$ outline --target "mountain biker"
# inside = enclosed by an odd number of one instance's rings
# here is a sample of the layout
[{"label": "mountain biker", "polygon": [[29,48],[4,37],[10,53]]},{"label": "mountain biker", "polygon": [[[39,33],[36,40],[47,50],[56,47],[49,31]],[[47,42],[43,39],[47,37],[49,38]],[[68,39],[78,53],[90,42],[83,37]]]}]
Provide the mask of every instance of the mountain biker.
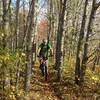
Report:
[{"label": "mountain biker", "polygon": [[[53,51],[51,46],[49,42],[45,39],[43,39],[42,43],[39,45],[38,54],[40,61],[40,68],[43,76],[46,74],[45,80],[47,80],[48,70],[48,56],[49,50],[52,56],[53,52]],[[45,63],[45,69],[44,67],[43,63],[44,65]]]}]

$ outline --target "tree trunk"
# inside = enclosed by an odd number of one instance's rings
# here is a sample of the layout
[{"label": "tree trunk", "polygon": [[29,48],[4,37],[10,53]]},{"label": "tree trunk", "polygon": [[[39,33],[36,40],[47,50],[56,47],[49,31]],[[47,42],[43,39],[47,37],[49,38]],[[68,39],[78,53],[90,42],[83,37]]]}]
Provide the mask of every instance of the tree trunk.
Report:
[{"label": "tree trunk", "polygon": [[83,40],[84,36],[84,32],[86,21],[86,11],[88,3],[88,0],[85,0],[85,7],[84,8],[82,22],[80,31],[79,38],[77,48],[76,59],[75,72],[75,83],[78,84],[79,84],[80,76],[80,53]]},{"label": "tree trunk", "polygon": [[17,49],[18,45],[18,40],[19,28],[19,12],[20,0],[17,0],[16,3],[16,17],[15,24],[16,22],[15,29],[15,49]]},{"label": "tree trunk", "polygon": [[96,0],[93,0],[91,13],[90,16],[88,24],[86,37],[84,45],[83,58],[82,57],[81,71],[80,82],[83,83],[84,83],[84,78],[86,69],[86,65],[88,60],[88,45],[89,35],[92,34],[92,28],[94,17],[96,12],[95,8]]},{"label": "tree trunk", "polygon": [[61,78],[61,70],[63,62],[63,51],[64,37],[64,28],[63,30],[64,26],[64,17],[66,8],[66,4],[67,0],[61,1],[63,0],[61,0],[60,4],[60,8],[59,19],[58,29],[57,34],[57,38],[56,51],[56,64],[55,65],[57,69],[57,80],[60,80]]},{"label": "tree trunk", "polygon": [[27,55],[26,60],[27,62],[25,72],[25,90],[27,93],[30,89],[30,85],[31,75],[32,61],[32,40],[31,36],[32,38],[33,25],[34,19],[33,21],[34,14],[34,10],[35,0],[32,0],[30,4],[30,10],[29,21],[28,25],[29,25],[26,31],[26,57]]},{"label": "tree trunk", "polygon": [[[3,13],[3,17],[2,15],[3,23],[2,27],[3,31],[3,37],[2,42],[3,50],[5,50],[7,45],[7,40],[6,42],[7,37],[7,33],[9,33],[8,28],[8,14],[9,8],[8,10],[9,6],[8,3],[9,5],[9,1],[5,0],[2,1]],[[2,77],[4,77],[3,82],[3,92],[7,90],[9,87],[10,89],[10,80],[8,79],[9,75],[9,71],[7,69],[7,64],[6,66],[5,61],[3,61],[4,66],[3,64],[4,69],[3,72],[4,76]],[[3,97],[3,99],[4,99],[4,98]]]}]

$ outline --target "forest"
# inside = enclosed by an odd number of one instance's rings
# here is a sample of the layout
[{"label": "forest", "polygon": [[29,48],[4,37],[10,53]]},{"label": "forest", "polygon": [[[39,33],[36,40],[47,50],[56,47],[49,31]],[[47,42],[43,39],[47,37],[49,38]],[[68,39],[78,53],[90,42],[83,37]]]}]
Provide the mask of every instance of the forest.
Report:
[{"label": "forest", "polygon": [[[100,100],[100,0],[0,0],[0,100]],[[44,48],[45,51],[41,50]]]}]

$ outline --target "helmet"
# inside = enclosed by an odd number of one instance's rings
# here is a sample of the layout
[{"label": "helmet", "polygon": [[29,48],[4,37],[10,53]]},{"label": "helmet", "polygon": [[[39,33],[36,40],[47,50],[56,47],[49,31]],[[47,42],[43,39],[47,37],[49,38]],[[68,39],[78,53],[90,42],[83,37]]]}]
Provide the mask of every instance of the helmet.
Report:
[{"label": "helmet", "polygon": [[47,44],[47,39],[43,39],[43,43],[46,44]]},{"label": "helmet", "polygon": [[43,43],[47,43],[47,39],[43,39]]}]

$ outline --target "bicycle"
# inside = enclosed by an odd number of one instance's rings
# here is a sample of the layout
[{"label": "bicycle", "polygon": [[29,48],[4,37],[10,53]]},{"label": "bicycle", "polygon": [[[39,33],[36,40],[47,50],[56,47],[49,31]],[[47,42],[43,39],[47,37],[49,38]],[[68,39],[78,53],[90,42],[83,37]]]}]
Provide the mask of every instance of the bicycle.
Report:
[{"label": "bicycle", "polygon": [[44,75],[45,81],[47,81],[48,73],[48,63],[47,59],[45,59],[42,57],[40,57],[38,56],[40,60],[40,67],[43,77]]}]

